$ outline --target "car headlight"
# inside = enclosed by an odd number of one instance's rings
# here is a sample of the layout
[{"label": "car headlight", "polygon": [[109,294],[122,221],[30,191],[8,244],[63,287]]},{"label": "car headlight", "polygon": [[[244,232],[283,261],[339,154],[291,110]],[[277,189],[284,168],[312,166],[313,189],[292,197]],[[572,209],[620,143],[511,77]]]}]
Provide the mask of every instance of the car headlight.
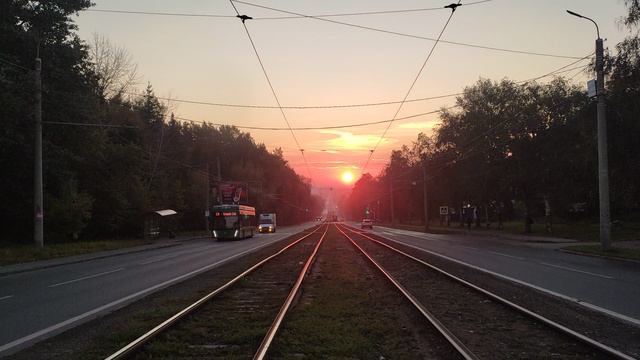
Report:
[{"label": "car headlight", "polygon": [[213,234],[213,236],[217,238],[217,233],[214,229]]},{"label": "car headlight", "polygon": [[239,230],[235,230],[234,235],[234,237],[237,237],[239,233]]}]

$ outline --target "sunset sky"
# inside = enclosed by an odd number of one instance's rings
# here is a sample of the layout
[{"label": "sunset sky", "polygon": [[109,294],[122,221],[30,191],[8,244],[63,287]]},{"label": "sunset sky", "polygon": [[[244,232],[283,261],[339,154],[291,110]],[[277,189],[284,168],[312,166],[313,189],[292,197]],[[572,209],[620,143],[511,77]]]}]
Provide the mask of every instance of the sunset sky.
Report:
[{"label": "sunset sky", "polygon": [[[472,4],[456,10],[442,38],[446,41],[565,56],[555,57],[513,53],[440,42],[407,99],[413,99],[457,93],[480,78],[525,80],[548,73],[591,53],[594,47],[595,31],[592,23],[565,14],[567,8],[597,20],[606,46],[612,49],[627,33],[616,21],[626,12],[623,2],[616,0],[496,0]],[[325,106],[402,101],[434,41],[372,31],[308,18],[280,18],[289,15],[236,2],[239,13],[255,17],[246,24],[282,106]],[[104,35],[113,43],[126,48],[138,65],[141,89],[150,81],[158,96],[214,103],[275,106],[276,103],[240,20],[233,17],[147,15],[84,11],[76,18],[81,38],[89,41],[94,32]],[[290,131],[249,130],[255,139],[270,148],[282,147],[286,158],[298,173],[311,178],[315,187],[343,185],[343,173],[350,170],[357,180],[371,149],[375,148],[388,123],[344,129],[298,130],[294,132],[305,152],[309,168],[305,164]],[[441,8],[452,1],[428,0],[366,1],[254,0],[256,4],[308,15],[434,8],[439,9],[409,12],[331,17],[327,19],[436,39],[452,10]],[[181,118],[243,126],[287,127],[279,109],[221,107],[171,102],[171,109]],[[387,120],[393,118],[399,104],[378,106],[323,109],[283,109],[292,127],[319,127]],[[95,0],[93,9],[232,16],[236,13],[228,0],[137,0]],[[437,113],[394,122],[365,170],[376,175],[388,159],[390,151],[414,140],[419,132],[429,133],[438,122]],[[434,111],[454,103],[455,97],[405,103],[397,118]],[[582,84],[588,78],[577,69],[563,74]],[[571,67],[588,64],[586,59]]]}]

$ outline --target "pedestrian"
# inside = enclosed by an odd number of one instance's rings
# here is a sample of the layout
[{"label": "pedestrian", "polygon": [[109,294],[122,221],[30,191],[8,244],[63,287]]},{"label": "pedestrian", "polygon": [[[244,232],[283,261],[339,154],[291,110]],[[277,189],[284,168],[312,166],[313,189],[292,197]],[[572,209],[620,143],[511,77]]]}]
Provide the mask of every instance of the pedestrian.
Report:
[{"label": "pedestrian", "polygon": [[480,226],[480,221],[478,205],[473,208],[473,218],[475,225],[476,228],[479,228]]}]

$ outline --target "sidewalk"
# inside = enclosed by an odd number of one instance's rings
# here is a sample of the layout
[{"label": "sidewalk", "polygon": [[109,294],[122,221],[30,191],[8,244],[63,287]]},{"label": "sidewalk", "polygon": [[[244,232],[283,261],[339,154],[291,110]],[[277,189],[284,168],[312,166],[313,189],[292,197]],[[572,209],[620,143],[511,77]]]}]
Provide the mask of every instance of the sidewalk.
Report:
[{"label": "sidewalk", "polygon": [[437,230],[453,233],[478,236],[488,236],[530,243],[555,243],[559,244],[564,243],[576,243],[580,241],[572,239],[538,235],[518,234],[504,232],[497,230],[476,230],[457,227],[439,228],[438,226]]},{"label": "sidewalk", "polygon": [[10,265],[0,266],[0,276],[23,272],[83,262],[132,253],[164,248],[178,246],[187,241],[206,238],[206,236],[186,236],[179,236],[173,239],[163,239],[144,245],[120,249],[104,251],[92,253],[57,258],[46,260],[28,262]]},{"label": "sidewalk", "polygon": [[[430,229],[434,230],[433,234],[459,234],[475,236],[491,237],[495,237],[504,239],[530,243],[541,243],[566,244],[578,243],[579,241],[574,239],[560,238],[556,237],[522,234],[517,234],[499,231],[497,230],[478,230],[462,228],[457,225],[449,227],[431,226]],[[425,233],[423,226],[407,225],[398,225],[394,227],[389,224],[380,224],[379,226]]]}]

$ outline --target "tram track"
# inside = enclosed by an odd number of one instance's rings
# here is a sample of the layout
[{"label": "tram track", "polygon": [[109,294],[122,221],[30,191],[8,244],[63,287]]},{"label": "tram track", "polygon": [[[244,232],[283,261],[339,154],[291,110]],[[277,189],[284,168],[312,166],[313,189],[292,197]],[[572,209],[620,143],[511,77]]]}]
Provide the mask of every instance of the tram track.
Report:
[{"label": "tram track", "polygon": [[[290,238],[285,245],[274,247],[226,272],[223,281],[215,282],[215,291],[203,290],[176,306],[166,302],[161,305],[172,309],[127,336],[131,339],[141,333],[145,333],[106,358],[111,359],[236,358],[240,359],[289,358],[346,358],[510,359],[514,358],[629,359],[633,358],[583,335],[574,332],[536,314],[529,314],[517,304],[507,305],[510,294],[504,300],[435,266],[449,268],[440,264],[433,265],[418,251],[411,251],[381,237],[339,224],[328,223]],[[120,341],[117,346],[108,347],[101,357],[122,346]]]},{"label": "tram track", "polygon": [[547,358],[551,357],[585,359],[634,359],[632,357],[542,316],[478,286],[470,283],[431,264],[369,235],[346,226],[338,226],[341,232],[408,300],[416,306],[430,323],[439,330],[464,358],[489,358],[493,359],[508,358]]},{"label": "tram track", "polygon": [[[295,240],[275,253],[258,262],[215,290],[207,294],[106,358],[110,360],[136,358],[134,359],[157,358],[200,358],[204,356],[222,357],[235,356],[246,357],[257,348],[262,349],[255,342],[260,340],[260,332],[276,334],[279,325],[274,325],[277,321],[271,322],[275,313],[281,314],[275,317],[284,317],[296,294],[303,278],[327,232],[329,225],[317,227],[314,231]],[[299,259],[307,255],[307,260],[302,266]],[[264,329],[271,329],[267,331],[259,330],[261,322]],[[263,358],[256,352],[255,358]]]}]

